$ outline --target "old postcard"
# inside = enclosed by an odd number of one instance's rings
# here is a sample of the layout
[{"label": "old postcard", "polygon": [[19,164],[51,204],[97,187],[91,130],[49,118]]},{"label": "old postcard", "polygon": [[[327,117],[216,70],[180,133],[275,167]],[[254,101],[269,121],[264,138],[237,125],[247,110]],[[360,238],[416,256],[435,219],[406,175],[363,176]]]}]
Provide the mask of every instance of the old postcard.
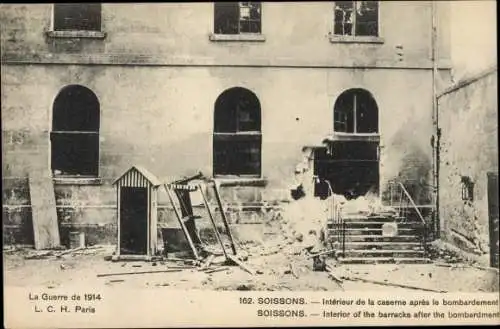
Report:
[{"label": "old postcard", "polygon": [[6,328],[106,328],[191,327],[499,324],[498,114],[497,110],[496,3],[492,1],[335,1],[327,2],[220,2],[0,4],[4,311]]}]

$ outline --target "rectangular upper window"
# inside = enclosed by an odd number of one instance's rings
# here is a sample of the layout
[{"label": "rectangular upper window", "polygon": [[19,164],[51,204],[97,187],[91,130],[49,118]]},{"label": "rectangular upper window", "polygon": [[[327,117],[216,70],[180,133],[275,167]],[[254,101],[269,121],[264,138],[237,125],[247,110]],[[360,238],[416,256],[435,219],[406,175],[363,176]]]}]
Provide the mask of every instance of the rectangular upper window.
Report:
[{"label": "rectangular upper window", "polygon": [[53,23],[54,25],[54,31],[101,31],[101,4],[95,3],[72,3],[70,4],[54,4],[54,13],[53,11],[54,19]]},{"label": "rectangular upper window", "polygon": [[261,2],[216,2],[214,5],[214,34],[233,35],[249,33],[257,34],[261,33]]},{"label": "rectangular upper window", "polygon": [[334,9],[334,35],[341,36],[360,36],[367,37],[365,36],[378,37],[379,24],[378,19],[379,6],[378,1],[336,1]]}]

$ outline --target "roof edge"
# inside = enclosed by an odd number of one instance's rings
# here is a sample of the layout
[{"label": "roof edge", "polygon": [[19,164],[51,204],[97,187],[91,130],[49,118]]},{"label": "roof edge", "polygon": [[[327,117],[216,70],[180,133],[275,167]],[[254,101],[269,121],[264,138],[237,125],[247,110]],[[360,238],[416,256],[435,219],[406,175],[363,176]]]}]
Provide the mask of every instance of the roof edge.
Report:
[{"label": "roof edge", "polygon": [[460,80],[443,91],[437,95],[437,99],[445,95],[453,92],[458,90],[479,80],[486,77],[491,74],[495,73],[497,70],[497,66],[496,64],[491,67],[480,72]]}]

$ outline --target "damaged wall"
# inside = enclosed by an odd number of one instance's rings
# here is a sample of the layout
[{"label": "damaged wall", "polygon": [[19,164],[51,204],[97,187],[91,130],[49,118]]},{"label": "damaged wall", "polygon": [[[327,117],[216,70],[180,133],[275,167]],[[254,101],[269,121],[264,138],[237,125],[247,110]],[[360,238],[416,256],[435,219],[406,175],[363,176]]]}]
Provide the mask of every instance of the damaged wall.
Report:
[{"label": "damaged wall", "polygon": [[[498,149],[497,72],[496,68],[480,75],[462,81],[445,92],[439,99],[440,126],[442,131],[441,144],[440,187],[440,214],[442,233],[443,238],[457,245],[464,250],[480,254],[487,253],[489,240],[488,233],[487,172],[498,172]],[[463,191],[469,184],[473,184],[470,191]]]},{"label": "damaged wall", "polygon": [[[218,42],[209,40],[213,24],[213,3],[139,4],[102,4],[102,29],[106,34],[104,38],[56,38],[50,35],[52,5],[2,4],[0,13],[2,53],[2,167],[4,228],[10,227],[8,234],[18,237],[31,230],[27,176],[32,170],[50,170],[50,136],[53,102],[60,89],[69,84],[79,84],[91,89],[99,100],[101,113],[99,179],[93,182],[55,181],[56,200],[61,229],[81,228],[92,229],[99,240],[113,241],[116,224],[116,199],[110,182],[133,164],[141,164],[160,177],[188,175],[200,170],[207,175],[212,175],[212,139],[214,102],[225,89],[237,86],[248,88],[258,96],[262,110],[262,180],[255,186],[226,186],[221,191],[225,203],[276,203],[287,198],[295,167],[302,159],[301,149],[305,145],[319,144],[333,130],[333,106],[340,93],[349,88],[364,88],[373,93],[379,108],[381,141],[381,185],[399,174],[419,176],[430,168],[430,151],[431,121],[430,2],[380,2],[380,37],[376,43],[339,42],[330,39],[333,11],[331,3],[262,3],[264,42]],[[449,45],[446,5],[442,3],[440,65],[446,73]],[[401,152],[416,154],[407,161],[400,157]],[[167,212],[165,203],[160,203],[159,211]],[[317,20],[303,20],[304,14]]]}]

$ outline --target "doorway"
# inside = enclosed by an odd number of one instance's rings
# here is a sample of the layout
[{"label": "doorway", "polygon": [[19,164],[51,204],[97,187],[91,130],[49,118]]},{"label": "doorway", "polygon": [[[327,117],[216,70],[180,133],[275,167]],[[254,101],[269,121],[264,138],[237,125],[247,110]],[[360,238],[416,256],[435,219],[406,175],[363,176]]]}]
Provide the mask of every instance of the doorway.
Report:
[{"label": "doorway", "polygon": [[120,194],[120,254],[127,255],[147,255],[148,222],[148,201],[147,188],[139,187],[121,187]]},{"label": "doorway", "polygon": [[315,196],[322,198],[328,197],[329,191],[327,181],[330,185],[334,193],[342,195],[347,199],[353,199],[366,194],[370,192],[374,194],[379,194],[379,171],[378,142],[356,141],[338,141],[334,142],[329,142],[329,148],[333,151],[328,153],[326,148],[316,150],[315,154],[314,175],[320,178],[315,187]]}]

